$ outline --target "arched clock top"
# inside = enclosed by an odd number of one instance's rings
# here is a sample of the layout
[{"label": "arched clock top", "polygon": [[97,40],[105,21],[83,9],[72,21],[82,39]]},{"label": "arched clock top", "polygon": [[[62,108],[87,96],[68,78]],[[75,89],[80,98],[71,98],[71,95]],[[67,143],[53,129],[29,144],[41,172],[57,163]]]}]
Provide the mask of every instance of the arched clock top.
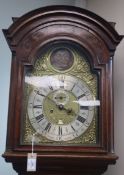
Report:
[{"label": "arched clock top", "polygon": [[[8,30],[3,30],[6,37],[11,50],[17,52],[16,59],[22,60],[31,64],[35,60],[32,60],[31,54],[39,47],[39,43],[42,46],[47,43],[51,42],[53,40],[61,40],[62,37],[66,40],[71,40],[83,46],[92,56],[94,63],[94,65],[105,64],[109,61],[110,57],[113,56],[116,47],[121,40],[123,36],[119,35],[111,25],[106,21],[102,18],[95,14],[87,10],[75,7],[67,6],[51,6],[47,7],[43,7],[28,13],[24,15],[18,19],[10,26]],[[23,49],[23,52],[20,51]]]}]

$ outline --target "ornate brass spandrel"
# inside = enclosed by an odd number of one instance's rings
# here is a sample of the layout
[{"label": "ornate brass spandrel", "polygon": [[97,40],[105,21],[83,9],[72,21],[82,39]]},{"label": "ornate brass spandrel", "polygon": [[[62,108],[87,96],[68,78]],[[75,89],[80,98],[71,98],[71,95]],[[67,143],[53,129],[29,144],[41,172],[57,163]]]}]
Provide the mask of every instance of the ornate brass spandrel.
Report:
[{"label": "ornate brass spandrel", "polygon": [[[53,75],[62,74],[74,76],[84,81],[87,85],[92,93],[94,97],[94,99],[98,99],[97,98],[98,91],[97,93],[98,85],[98,78],[96,74],[92,72],[91,67],[87,59],[80,55],[77,50],[72,49],[73,54],[75,59],[74,60],[74,64],[72,67],[72,68],[65,72],[59,71],[57,71],[50,66],[50,61],[49,57],[50,53],[49,49],[48,52],[39,58],[38,58],[36,62],[33,70],[30,74],[31,77],[34,76]],[[78,137],[73,140],[65,142],[54,142],[47,139],[42,136],[37,134],[36,138],[37,142],[37,144],[49,144],[53,143],[59,145],[64,145],[69,144],[71,145],[82,144],[86,145],[95,144],[97,143],[97,111],[94,107],[95,113],[94,118],[92,122],[89,127],[84,134]],[[26,108],[25,108],[24,112],[24,116],[25,116],[23,121],[25,126],[23,136],[22,143],[25,144],[30,144],[31,142],[31,137],[35,132],[28,118]],[[27,103],[29,95],[31,92],[33,88],[33,86],[25,83],[25,98],[24,102],[26,107],[27,105]]]},{"label": "ornate brass spandrel", "polygon": [[91,70],[90,64],[89,64],[88,60],[87,60],[76,52],[74,52],[76,58],[75,61],[75,65],[71,72],[71,75],[73,75],[82,80],[87,84],[94,96],[95,98],[97,95],[97,78],[96,74],[94,74]]}]

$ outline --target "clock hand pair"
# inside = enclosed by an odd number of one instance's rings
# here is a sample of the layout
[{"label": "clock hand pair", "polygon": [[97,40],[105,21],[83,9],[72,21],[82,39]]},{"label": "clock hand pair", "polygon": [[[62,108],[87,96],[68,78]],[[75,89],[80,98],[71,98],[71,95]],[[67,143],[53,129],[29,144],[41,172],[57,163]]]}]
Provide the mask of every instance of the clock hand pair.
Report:
[{"label": "clock hand pair", "polygon": [[63,104],[58,104],[53,100],[49,97],[47,96],[45,97],[58,107],[59,110],[64,110],[68,113],[66,114],[71,114],[72,113],[72,109],[70,108],[66,109],[68,108],[65,108]]},{"label": "clock hand pair", "polygon": [[71,114],[72,110],[73,109],[69,108],[68,109],[63,106],[65,105],[59,104],[58,106],[60,110],[64,110],[68,113],[66,114]]}]

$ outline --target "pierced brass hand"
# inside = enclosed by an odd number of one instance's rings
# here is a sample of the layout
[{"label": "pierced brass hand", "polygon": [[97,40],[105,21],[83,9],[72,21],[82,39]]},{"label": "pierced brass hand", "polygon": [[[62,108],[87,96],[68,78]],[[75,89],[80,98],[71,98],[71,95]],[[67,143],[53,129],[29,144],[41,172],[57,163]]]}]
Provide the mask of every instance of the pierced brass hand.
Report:
[{"label": "pierced brass hand", "polygon": [[65,110],[67,113],[68,114],[72,114],[73,110],[70,108],[65,108],[65,106],[61,104],[57,106],[59,107],[58,108],[61,110]]},{"label": "pierced brass hand", "polygon": [[61,111],[61,110],[65,110],[68,115],[75,115],[76,116],[77,115],[72,108],[67,108],[62,104],[58,104],[53,100],[49,97],[47,96],[46,98],[50,101]]}]

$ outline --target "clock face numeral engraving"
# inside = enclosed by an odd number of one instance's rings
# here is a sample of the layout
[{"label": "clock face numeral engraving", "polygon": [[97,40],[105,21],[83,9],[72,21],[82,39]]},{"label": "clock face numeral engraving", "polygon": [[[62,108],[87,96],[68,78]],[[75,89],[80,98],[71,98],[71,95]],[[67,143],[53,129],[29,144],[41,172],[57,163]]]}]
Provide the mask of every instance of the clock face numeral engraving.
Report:
[{"label": "clock face numeral engraving", "polygon": [[59,81],[61,90],[62,89],[64,89],[64,87],[65,75],[61,75],[60,77],[59,75]]},{"label": "clock face numeral engraving", "polygon": [[42,105],[34,105],[33,108],[42,108]]},{"label": "clock face numeral engraving", "polygon": [[82,123],[84,123],[86,119],[81,116],[78,116],[77,119],[79,121]]},{"label": "clock face numeral engraving", "polygon": [[51,123],[48,123],[46,127],[45,126],[45,131],[49,132],[51,128]]},{"label": "clock face numeral engraving", "polygon": [[87,95],[85,94],[80,94],[82,95],[78,96],[78,100],[83,97]]},{"label": "clock face numeral engraving", "polygon": [[39,115],[35,117],[38,123],[44,119],[44,115],[42,114],[40,115]]},{"label": "clock face numeral engraving", "polygon": [[48,87],[50,88],[48,89],[53,90],[53,87],[51,86]]},{"label": "clock face numeral engraving", "polygon": [[80,106],[80,110],[89,110],[89,106]]},{"label": "clock face numeral engraving", "polygon": [[62,127],[60,125],[59,128],[58,133],[60,137],[62,134]]},{"label": "clock face numeral engraving", "polygon": [[75,132],[76,131],[74,127],[71,125],[72,130]]},{"label": "clock face numeral engraving", "polygon": [[72,140],[84,133],[86,130],[90,125],[94,116],[94,107],[84,106],[79,103],[82,101],[94,100],[91,92],[88,87],[84,82],[79,79],[72,76],[64,75],[55,75],[53,76],[46,76],[43,78],[45,85],[38,88],[34,88],[29,97],[28,104],[28,109],[27,109],[30,122],[33,127],[37,132],[45,137],[50,140],[57,141],[67,141]]}]

